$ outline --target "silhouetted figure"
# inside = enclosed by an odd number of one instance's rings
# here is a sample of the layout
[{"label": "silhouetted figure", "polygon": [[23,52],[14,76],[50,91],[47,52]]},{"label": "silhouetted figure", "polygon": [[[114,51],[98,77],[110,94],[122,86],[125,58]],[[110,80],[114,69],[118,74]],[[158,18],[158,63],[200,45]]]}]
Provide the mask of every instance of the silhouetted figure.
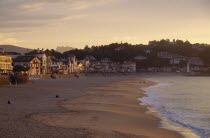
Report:
[{"label": "silhouetted figure", "polygon": [[7,103],[9,104],[13,104],[15,103],[9,100],[8,101]]},{"label": "silhouetted figure", "polygon": [[51,74],[50,78],[51,77],[53,79],[57,79],[55,75]]},{"label": "silhouetted figure", "polygon": [[59,95],[57,93],[56,98],[59,98]]},{"label": "silhouetted figure", "polygon": [[76,74],[73,75],[77,78],[78,78],[80,77]]}]

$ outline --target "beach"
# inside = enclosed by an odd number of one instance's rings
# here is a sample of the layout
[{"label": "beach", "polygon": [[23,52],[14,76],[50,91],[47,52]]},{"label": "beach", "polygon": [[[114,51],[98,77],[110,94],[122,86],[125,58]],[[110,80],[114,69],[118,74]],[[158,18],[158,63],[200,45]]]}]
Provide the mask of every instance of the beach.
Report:
[{"label": "beach", "polygon": [[[140,88],[155,85],[155,83],[144,79],[136,75],[123,76],[121,75],[111,75],[105,77],[101,75],[93,75],[79,78],[52,79],[36,80],[29,84],[16,86],[0,86],[0,111],[0,136],[3,137],[79,137],[95,137],[99,138],[104,137],[124,137],[122,138],[139,137],[143,138],[146,137],[161,138],[165,137],[170,138],[177,138],[182,137],[179,133],[158,127],[160,123],[160,118],[145,113],[147,110],[147,106],[141,104],[137,99],[146,95],[144,93]],[[8,105],[6,100],[12,100],[15,104]],[[59,98],[54,97],[59,94]]]}]

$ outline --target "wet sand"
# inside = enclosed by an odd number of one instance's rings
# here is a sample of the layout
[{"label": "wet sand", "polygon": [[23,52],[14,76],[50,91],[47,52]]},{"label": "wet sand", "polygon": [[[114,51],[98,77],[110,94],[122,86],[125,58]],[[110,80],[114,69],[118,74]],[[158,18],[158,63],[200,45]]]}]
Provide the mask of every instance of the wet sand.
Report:
[{"label": "wet sand", "polygon": [[[140,105],[140,103],[137,99],[145,95],[139,88],[152,85],[155,83],[149,81],[145,81],[136,75],[132,76],[122,76],[109,76],[105,77],[101,76],[97,76],[83,77],[79,79],[74,78],[54,80],[37,80],[33,83],[16,87],[0,87],[0,111],[1,109],[0,118],[0,136],[3,137],[98,137],[118,137],[129,138],[133,137],[174,138],[182,137],[176,132],[175,132],[164,129],[158,127],[160,119],[154,116],[146,114],[147,108],[146,106]],[[15,101],[15,104],[11,105],[7,105],[6,103],[8,99]],[[59,94],[60,98],[55,98],[55,94]]]}]

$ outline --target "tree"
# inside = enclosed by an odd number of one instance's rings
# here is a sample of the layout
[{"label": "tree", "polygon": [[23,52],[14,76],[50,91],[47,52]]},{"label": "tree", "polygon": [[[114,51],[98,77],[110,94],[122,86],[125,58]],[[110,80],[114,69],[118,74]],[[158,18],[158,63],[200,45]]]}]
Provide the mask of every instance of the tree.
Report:
[{"label": "tree", "polygon": [[179,67],[183,68],[187,66],[187,61],[183,60],[181,60],[179,64]]},{"label": "tree", "polygon": [[209,66],[210,64],[210,47],[205,48],[202,52],[201,52],[199,56],[200,56],[200,57],[203,61],[205,65],[205,66]]},{"label": "tree", "polygon": [[50,54],[51,52],[51,55],[58,59],[62,58],[63,56],[63,54],[54,50],[55,49],[51,49]]},{"label": "tree", "polygon": [[24,72],[30,71],[29,70],[30,68],[29,67],[25,67],[20,65],[16,65],[15,67],[14,65],[13,72],[19,73]]}]

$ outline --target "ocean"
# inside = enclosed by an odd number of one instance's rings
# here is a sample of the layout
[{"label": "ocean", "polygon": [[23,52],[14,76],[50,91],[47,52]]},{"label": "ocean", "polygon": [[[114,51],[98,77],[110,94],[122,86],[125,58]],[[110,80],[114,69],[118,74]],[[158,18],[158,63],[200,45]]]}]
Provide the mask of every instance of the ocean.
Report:
[{"label": "ocean", "polygon": [[145,77],[150,80],[158,83],[158,85],[148,87],[143,89],[149,97],[145,97],[138,99],[145,104],[149,105],[149,112],[154,114],[162,118],[162,122],[160,127],[166,128],[172,130],[178,131],[186,137],[193,138],[201,137],[206,138],[210,137],[210,77],[192,77],[176,75],[154,75],[151,77]]}]

